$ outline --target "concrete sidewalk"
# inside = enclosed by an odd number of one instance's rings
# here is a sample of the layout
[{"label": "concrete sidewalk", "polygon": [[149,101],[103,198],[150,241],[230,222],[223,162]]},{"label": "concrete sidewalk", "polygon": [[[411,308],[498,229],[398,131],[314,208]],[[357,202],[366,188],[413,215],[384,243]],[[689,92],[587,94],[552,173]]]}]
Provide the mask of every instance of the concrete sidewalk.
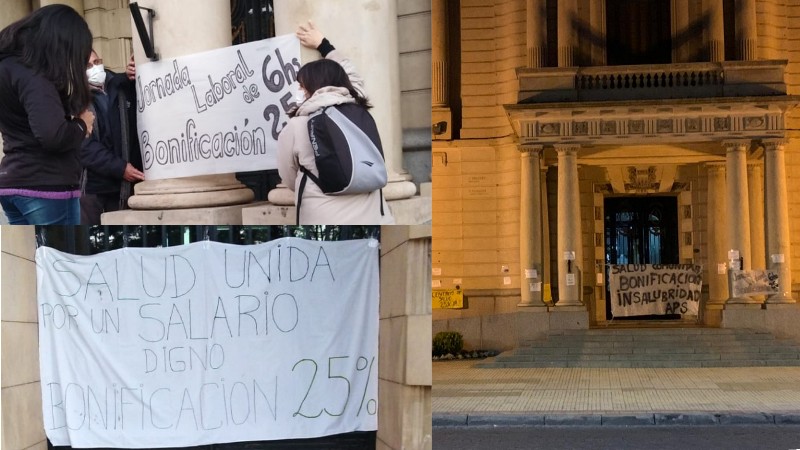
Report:
[{"label": "concrete sidewalk", "polygon": [[495,425],[650,425],[668,424],[695,425],[746,423],[751,424],[800,424],[800,367],[696,368],[543,368],[517,369],[480,369],[472,367],[476,361],[433,362],[432,410],[434,426]]}]

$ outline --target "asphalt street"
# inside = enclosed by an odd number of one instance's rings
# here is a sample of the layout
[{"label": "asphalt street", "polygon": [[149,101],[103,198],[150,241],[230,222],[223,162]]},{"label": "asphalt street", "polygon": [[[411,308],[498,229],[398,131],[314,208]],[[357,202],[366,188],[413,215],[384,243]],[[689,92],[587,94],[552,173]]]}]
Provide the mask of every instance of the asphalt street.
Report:
[{"label": "asphalt street", "polygon": [[628,427],[606,426],[567,426],[509,427],[434,427],[433,432],[433,450],[499,449],[504,450],[527,449],[546,449],[550,450],[567,449],[618,449],[655,450],[664,449],[741,450],[800,449],[800,425],[713,425],[709,426],[638,426]]}]

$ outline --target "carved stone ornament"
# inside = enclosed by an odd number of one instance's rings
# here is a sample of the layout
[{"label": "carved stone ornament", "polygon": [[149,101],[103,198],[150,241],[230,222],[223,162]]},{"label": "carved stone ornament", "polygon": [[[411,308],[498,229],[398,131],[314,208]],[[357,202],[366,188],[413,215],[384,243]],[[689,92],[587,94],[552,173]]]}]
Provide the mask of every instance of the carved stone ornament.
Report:
[{"label": "carved stone ornament", "polygon": [[572,127],[572,134],[576,136],[585,136],[589,134],[588,122],[583,122],[573,122]]},{"label": "carved stone ornament", "polygon": [[627,167],[627,179],[624,185],[627,193],[645,193],[658,192],[660,185],[657,174],[657,170],[655,166],[651,166],[643,168],[632,166]]},{"label": "carved stone ornament", "polygon": [[714,120],[714,131],[730,131],[731,121],[730,117],[716,117]]},{"label": "carved stone ornament", "polygon": [[539,136],[560,136],[560,123],[540,123],[538,133]]},{"label": "carved stone ornament", "polygon": [[757,116],[755,117],[748,117],[744,118],[744,130],[760,130],[766,128],[766,122],[764,116]]},{"label": "carved stone ornament", "polygon": [[643,134],[644,132],[644,120],[630,120],[628,123],[628,128],[629,134]]},{"label": "carved stone ornament", "polygon": [[672,119],[658,119],[657,122],[657,133],[673,133],[674,127],[674,123]]},{"label": "carved stone ornament", "polygon": [[613,135],[617,134],[617,125],[616,121],[601,121],[601,125],[600,130],[601,135]]},{"label": "carved stone ornament", "polygon": [[700,132],[702,128],[701,119],[699,118],[685,118],[685,132]]}]

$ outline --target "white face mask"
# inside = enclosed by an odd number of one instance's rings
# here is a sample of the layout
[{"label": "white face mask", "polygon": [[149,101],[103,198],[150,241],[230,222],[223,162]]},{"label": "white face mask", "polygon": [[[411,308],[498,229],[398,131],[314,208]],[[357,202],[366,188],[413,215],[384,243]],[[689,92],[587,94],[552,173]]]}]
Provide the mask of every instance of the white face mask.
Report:
[{"label": "white face mask", "polygon": [[89,83],[94,86],[101,87],[103,86],[106,78],[106,73],[104,69],[104,65],[100,64],[94,66],[86,71]]}]

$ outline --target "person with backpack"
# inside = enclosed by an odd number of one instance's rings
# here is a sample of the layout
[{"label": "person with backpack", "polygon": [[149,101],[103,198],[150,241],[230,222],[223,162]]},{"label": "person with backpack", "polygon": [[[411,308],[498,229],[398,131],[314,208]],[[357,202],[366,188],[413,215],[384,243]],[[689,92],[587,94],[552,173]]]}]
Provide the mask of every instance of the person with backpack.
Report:
[{"label": "person with backpack", "polygon": [[0,31],[0,132],[3,138],[3,157],[0,163],[0,203],[10,224],[42,225],[46,224],[77,225],[80,220],[80,184],[81,166],[79,154],[82,142],[93,130],[94,114],[88,110],[91,96],[85,69],[92,47],[92,35],[84,19],[73,9],[66,5],[54,4],[43,7]]},{"label": "person with backpack", "polygon": [[367,111],[371,106],[363,91],[363,80],[355,73],[352,63],[333,46],[312,23],[300,26],[296,33],[303,46],[317,49],[324,58],[304,65],[296,75],[302,94],[299,105],[290,114],[291,118],[278,137],[278,168],[283,184],[296,193],[297,224],[393,224],[394,220],[383,197],[381,188],[386,185],[386,171],[379,139],[374,121]]}]

